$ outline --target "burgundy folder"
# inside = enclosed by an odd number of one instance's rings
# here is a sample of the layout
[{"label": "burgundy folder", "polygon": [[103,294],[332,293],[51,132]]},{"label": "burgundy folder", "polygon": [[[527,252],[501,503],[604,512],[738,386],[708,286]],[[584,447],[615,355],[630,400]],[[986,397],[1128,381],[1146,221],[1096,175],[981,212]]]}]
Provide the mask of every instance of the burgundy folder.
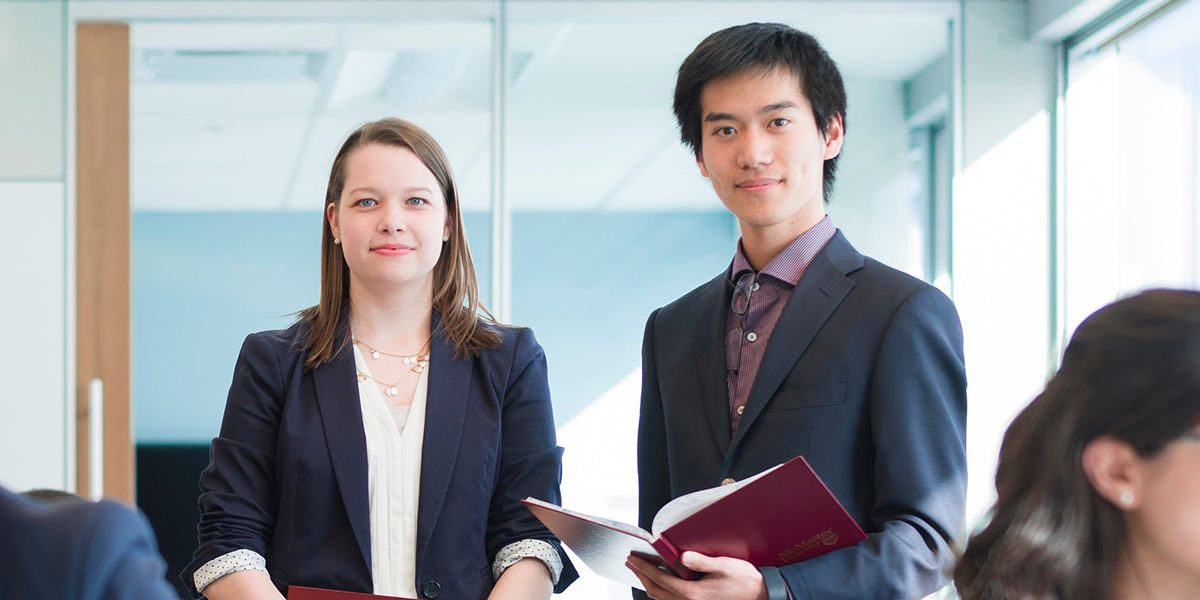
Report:
[{"label": "burgundy folder", "polygon": [[801,456],[790,461],[734,484],[700,491],[677,498],[662,508],[654,520],[655,534],[624,523],[571,511],[530,497],[524,501],[529,509],[596,574],[640,588],[640,583],[624,565],[628,555],[636,554],[669,569],[685,579],[696,579],[700,575],[684,567],[679,559],[684,551],[742,559],[758,567],[780,567],[859,543],[867,537]]},{"label": "burgundy folder", "polygon": [[350,592],[297,586],[289,586],[287,600],[403,600],[413,600],[399,597]]}]

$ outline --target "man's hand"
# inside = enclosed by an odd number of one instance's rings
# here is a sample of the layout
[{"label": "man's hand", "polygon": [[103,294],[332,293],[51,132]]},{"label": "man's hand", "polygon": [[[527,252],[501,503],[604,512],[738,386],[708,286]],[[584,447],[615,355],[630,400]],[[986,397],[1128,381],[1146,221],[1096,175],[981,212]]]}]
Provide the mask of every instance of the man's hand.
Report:
[{"label": "man's hand", "polygon": [[768,598],[766,587],[759,571],[748,562],[726,557],[710,557],[691,551],[684,553],[681,558],[683,565],[694,571],[705,574],[697,581],[688,581],[660,569],[650,562],[634,556],[628,557],[626,565],[640,580],[649,596],[655,600],[764,600]]}]

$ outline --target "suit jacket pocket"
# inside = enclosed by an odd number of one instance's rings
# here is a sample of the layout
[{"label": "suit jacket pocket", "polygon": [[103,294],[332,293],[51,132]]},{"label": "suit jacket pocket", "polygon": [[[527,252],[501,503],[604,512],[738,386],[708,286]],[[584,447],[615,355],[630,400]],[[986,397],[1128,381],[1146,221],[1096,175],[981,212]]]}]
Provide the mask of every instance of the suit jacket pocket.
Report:
[{"label": "suit jacket pocket", "polygon": [[845,403],[846,397],[846,382],[812,385],[778,391],[769,401],[766,412],[771,413],[783,412],[809,408],[840,405]]}]

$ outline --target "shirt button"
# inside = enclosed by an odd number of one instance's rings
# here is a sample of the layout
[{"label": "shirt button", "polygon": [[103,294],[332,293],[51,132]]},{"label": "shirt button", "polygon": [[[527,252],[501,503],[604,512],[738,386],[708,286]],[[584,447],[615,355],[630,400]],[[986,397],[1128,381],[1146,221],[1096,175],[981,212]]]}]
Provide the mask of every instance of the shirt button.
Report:
[{"label": "shirt button", "polygon": [[736,411],[738,415],[742,415],[744,411],[744,405],[742,405],[737,407]]},{"label": "shirt button", "polygon": [[760,284],[756,282],[757,283],[752,284],[751,289],[751,291],[756,291],[759,289],[760,285]]},{"label": "shirt button", "polygon": [[746,336],[747,341],[752,342],[756,341],[758,335],[754,332],[749,332]]},{"label": "shirt button", "polygon": [[728,485],[735,483],[735,480],[732,478],[724,478],[719,484],[723,486]]}]

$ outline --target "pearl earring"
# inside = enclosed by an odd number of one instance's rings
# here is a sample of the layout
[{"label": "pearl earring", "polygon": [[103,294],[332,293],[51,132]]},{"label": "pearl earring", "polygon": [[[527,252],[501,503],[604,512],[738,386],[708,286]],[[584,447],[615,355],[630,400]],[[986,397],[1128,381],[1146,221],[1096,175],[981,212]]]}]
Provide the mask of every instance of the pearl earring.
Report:
[{"label": "pearl earring", "polygon": [[332,242],[336,245],[340,245],[340,239],[335,237]]},{"label": "pearl earring", "polygon": [[448,242],[450,238],[450,236],[451,235],[448,234],[444,235],[443,240],[444,242]]},{"label": "pearl earring", "polygon": [[1124,490],[1120,495],[1118,500],[1120,504],[1127,507],[1133,504],[1134,500],[1134,496],[1133,492],[1129,490]]}]

